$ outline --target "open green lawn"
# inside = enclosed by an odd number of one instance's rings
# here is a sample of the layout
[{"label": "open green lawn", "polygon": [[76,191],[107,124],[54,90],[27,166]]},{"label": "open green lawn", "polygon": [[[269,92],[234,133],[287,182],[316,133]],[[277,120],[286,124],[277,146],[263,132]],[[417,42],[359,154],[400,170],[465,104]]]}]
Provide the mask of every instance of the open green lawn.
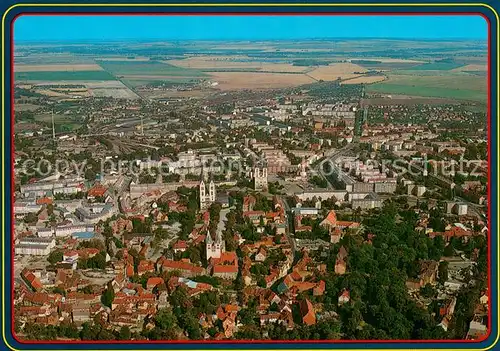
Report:
[{"label": "open green lawn", "polygon": [[429,76],[393,75],[389,75],[389,79],[385,81],[367,86],[367,92],[373,92],[414,96],[435,97],[448,98],[465,100],[486,101],[487,97],[487,86],[485,77],[459,74],[461,75]]},{"label": "open green lawn", "polygon": [[178,67],[165,63],[157,61],[98,61],[98,64],[113,75],[118,76],[138,75],[145,76],[151,75],[152,76],[159,75],[157,76],[201,77],[207,76],[202,71],[194,69]]},{"label": "open green lawn", "polygon": [[81,81],[106,80],[117,80],[114,76],[109,73],[105,71],[41,71],[37,72],[15,72],[15,79],[17,82],[22,81],[60,81],[77,80]]}]

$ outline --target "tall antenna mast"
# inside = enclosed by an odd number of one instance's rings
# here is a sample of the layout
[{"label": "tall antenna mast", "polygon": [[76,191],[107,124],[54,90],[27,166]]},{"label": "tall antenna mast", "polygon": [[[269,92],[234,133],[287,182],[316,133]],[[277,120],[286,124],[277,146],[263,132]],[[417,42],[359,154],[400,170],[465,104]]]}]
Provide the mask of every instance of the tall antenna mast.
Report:
[{"label": "tall antenna mast", "polygon": [[54,113],[52,109],[52,128],[53,140],[55,140],[55,130],[54,117]]}]

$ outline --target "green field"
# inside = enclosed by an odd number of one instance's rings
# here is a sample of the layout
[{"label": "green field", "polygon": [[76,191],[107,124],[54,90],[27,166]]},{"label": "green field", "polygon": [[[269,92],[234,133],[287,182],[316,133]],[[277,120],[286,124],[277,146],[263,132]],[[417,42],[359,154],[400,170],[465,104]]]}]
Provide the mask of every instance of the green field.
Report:
[{"label": "green field", "polygon": [[[63,115],[55,114],[54,117],[54,121],[57,132],[67,132],[72,131],[81,127],[82,123],[77,121],[75,118]],[[51,126],[52,119],[52,115],[48,114],[43,114],[39,115],[35,115],[34,119],[39,122],[45,123],[46,125]]]},{"label": "green field", "polygon": [[463,71],[463,73],[465,73],[470,74],[475,76],[486,77],[488,72],[486,71]]},{"label": "green field", "polygon": [[37,72],[15,72],[15,81],[66,81],[71,80],[86,81],[99,80],[97,81],[112,80],[117,80],[114,76],[109,73],[105,71],[41,71]]},{"label": "green field", "polygon": [[470,76],[467,73],[448,70],[415,70],[412,68],[407,70],[395,70],[389,73],[395,76],[400,76],[429,77],[459,77]]},{"label": "green field", "polygon": [[383,93],[399,95],[448,98],[464,100],[470,100],[484,102],[487,98],[487,92],[486,81],[483,77],[467,75],[445,76],[421,76],[399,75],[389,75],[389,79],[383,82],[370,85],[366,88],[368,92]]},{"label": "green field", "polygon": [[152,75],[151,78],[137,78],[129,77],[121,79],[122,83],[123,83],[128,87],[132,89],[136,87],[156,83],[177,84],[179,85],[184,84],[188,84],[193,82],[194,78],[179,77],[167,78],[169,79],[161,78],[156,78]]},{"label": "green field", "polygon": [[204,77],[206,76],[202,71],[188,68],[179,67],[157,61],[98,61],[98,64],[107,71],[116,76],[126,76],[130,75],[153,76],[157,75],[160,76],[197,77]]},{"label": "green field", "polygon": [[[401,70],[412,69],[416,66],[421,65],[420,63],[412,62],[381,62],[366,60],[351,60],[351,63],[357,64],[369,70]],[[358,63],[361,61],[362,63]]]},{"label": "green field", "polygon": [[464,66],[464,64],[455,62],[450,60],[444,60],[442,61],[436,61],[431,63],[427,63],[411,67],[411,70],[421,70],[428,71],[433,70],[431,71],[440,70],[445,70],[445,71],[454,69],[459,67]]}]

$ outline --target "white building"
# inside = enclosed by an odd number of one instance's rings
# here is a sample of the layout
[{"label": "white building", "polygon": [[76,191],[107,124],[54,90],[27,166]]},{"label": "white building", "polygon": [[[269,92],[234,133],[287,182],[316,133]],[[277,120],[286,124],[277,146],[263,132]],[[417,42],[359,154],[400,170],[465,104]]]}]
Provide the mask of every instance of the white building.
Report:
[{"label": "white building", "polygon": [[254,189],[260,191],[266,191],[268,188],[268,181],[267,176],[268,178],[268,172],[267,168],[255,168],[251,174],[251,175],[254,180]]},{"label": "white building", "polygon": [[35,213],[39,212],[42,208],[42,205],[38,205],[34,203],[30,203],[18,202],[16,201],[14,204],[14,214],[17,215],[24,215],[30,213]]},{"label": "white building", "polygon": [[49,238],[53,236],[54,232],[55,231],[51,228],[37,228],[37,233],[38,237],[43,238]]},{"label": "white building", "polygon": [[199,186],[200,198],[200,209],[203,210],[207,209],[212,204],[216,201],[216,191],[214,182],[212,180],[209,184],[208,195],[205,183],[202,179]]},{"label": "white building", "polygon": [[207,234],[206,241],[206,256],[208,262],[212,257],[216,258],[220,258],[223,251],[224,253],[225,249],[225,243],[220,232],[216,232],[215,240],[213,239],[211,234],[209,233]]},{"label": "white building", "polygon": [[45,244],[17,244],[19,245],[15,245],[15,254],[18,255],[27,255],[46,256],[50,254],[50,250],[49,245]]},{"label": "white building", "polygon": [[52,238],[27,237],[18,240],[15,244],[15,255],[34,255],[45,256],[50,254],[51,249],[55,247],[55,240],[56,239]]},{"label": "white building", "polygon": [[92,231],[94,230],[94,227],[92,226],[81,224],[83,225],[73,225],[57,226],[55,229],[55,233],[56,237],[64,237],[69,236],[75,233],[81,232]]}]

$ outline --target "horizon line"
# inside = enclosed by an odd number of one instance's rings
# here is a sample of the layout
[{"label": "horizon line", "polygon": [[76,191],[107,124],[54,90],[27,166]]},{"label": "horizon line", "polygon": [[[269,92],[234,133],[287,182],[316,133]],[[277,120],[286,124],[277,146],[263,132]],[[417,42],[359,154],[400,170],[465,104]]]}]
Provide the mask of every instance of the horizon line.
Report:
[{"label": "horizon line", "polygon": [[383,40],[406,41],[441,41],[445,40],[452,41],[488,41],[488,37],[439,37],[423,37],[419,38],[411,37],[405,38],[407,37],[299,37],[295,38],[261,38],[263,39],[255,38],[250,39],[248,38],[187,38],[180,39],[170,38],[118,38],[108,39],[90,38],[68,39],[18,39],[13,41],[20,43],[40,43],[53,42],[76,43],[92,41],[98,43],[134,41],[162,42],[167,41],[179,42],[186,41],[197,41],[201,42],[220,41],[254,42],[287,41],[294,41],[298,40],[313,41],[340,40]]}]

